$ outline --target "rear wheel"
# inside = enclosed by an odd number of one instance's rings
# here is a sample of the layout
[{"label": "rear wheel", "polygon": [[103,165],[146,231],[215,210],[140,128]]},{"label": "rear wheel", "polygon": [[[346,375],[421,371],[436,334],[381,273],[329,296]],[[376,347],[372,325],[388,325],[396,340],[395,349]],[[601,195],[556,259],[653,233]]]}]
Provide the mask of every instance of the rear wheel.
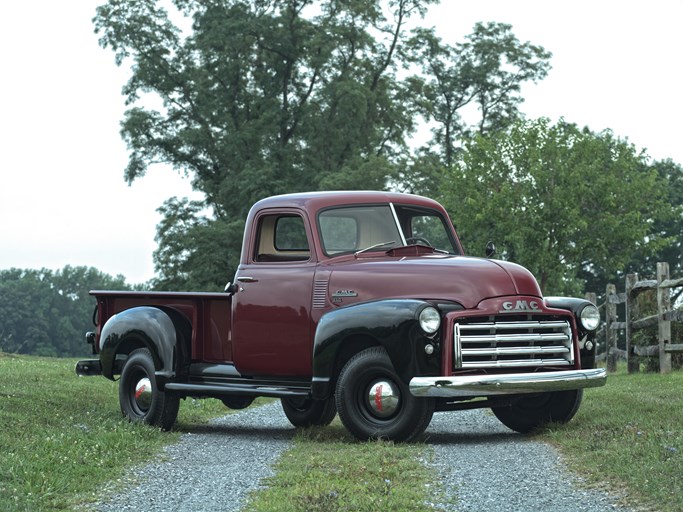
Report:
[{"label": "rear wheel", "polygon": [[325,400],[315,400],[307,398],[282,398],[281,402],[283,410],[290,423],[296,427],[325,426],[330,424],[336,415],[336,411],[334,399],[330,398]]},{"label": "rear wheel", "polygon": [[543,393],[521,397],[510,406],[498,407],[493,407],[492,412],[507,427],[520,433],[528,433],[551,422],[565,423],[571,420],[578,410],[583,396],[583,389]]},{"label": "rear wheel", "polygon": [[350,359],[341,372],[336,387],[336,401],[338,413],[343,424],[358,439],[382,438],[397,441],[410,441],[422,434],[431,421],[435,404],[433,398],[415,398],[397,375],[385,350],[380,347],[373,347],[360,352]]},{"label": "rear wheel", "polygon": [[155,367],[151,354],[148,349],[144,348],[133,351],[129,356],[122,370],[119,388],[119,400],[122,413],[131,421],[138,422],[160,427],[164,430],[169,430],[173,425],[177,417],[179,406],[179,396],[163,392],[158,388],[155,376]]}]

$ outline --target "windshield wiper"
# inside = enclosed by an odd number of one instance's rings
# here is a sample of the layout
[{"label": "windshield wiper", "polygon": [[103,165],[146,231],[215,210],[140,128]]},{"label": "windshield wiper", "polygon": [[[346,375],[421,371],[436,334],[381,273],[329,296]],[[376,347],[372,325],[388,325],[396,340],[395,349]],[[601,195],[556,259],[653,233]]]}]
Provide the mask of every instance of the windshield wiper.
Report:
[{"label": "windshield wiper", "polygon": [[393,244],[396,242],[392,240],[393,241],[389,241],[376,244],[355,252],[354,255],[357,256],[362,253],[381,247]]}]

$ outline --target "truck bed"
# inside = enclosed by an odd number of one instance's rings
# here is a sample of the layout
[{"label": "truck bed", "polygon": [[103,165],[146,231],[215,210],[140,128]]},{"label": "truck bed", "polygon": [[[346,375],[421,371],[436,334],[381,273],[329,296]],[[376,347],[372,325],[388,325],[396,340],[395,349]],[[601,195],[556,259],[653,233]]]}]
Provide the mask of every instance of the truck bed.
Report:
[{"label": "truck bed", "polygon": [[191,292],[112,291],[94,290],[89,293],[97,299],[98,325],[103,326],[110,317],[122,311],[139,306],[151,306],[171,309],[180,313],[192,325],[191,356],[192,360],[223,363],[232,361],[232,348],[230,339],[231,319],[231,296],[226,293]]}]

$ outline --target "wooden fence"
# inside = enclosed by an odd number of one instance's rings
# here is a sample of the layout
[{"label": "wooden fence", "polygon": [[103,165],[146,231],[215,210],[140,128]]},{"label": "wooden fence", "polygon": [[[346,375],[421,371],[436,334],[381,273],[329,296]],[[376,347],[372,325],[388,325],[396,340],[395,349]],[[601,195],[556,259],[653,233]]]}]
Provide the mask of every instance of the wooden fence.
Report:
[{"label": "wooden fence", "polygon": [[[659,357],[659,373],[669,373],[671,369],[671,353],[683,352],[683,344],[672,343],[671,322],[683,322],[683,310],[671,310],[670,289],[683,286],[683,278],[670,279],[668,263],[658,263],[656,280],[638,280],[638,274],[626,275],[624,293],[617,293],[615,284],[607,284],[605,302],[598,307],[605,312],[604,328],[606,343],[605,355],[607,362],[607,372],[616,372],[617,357],[626,358],[628,373],[639,372],[639,362],[636,357]],[[637,296],[647,290],[656,290],[657,313],[653,315],[641,318],[638,309]],[[657,345],[639,346],[633,344],[634,331],[657,325]],[[617,349],[617,339],[618,331],[625,331],[626,350]],[[617,308],[618,304],[625,304],[625,321],[618,321]],[[587,298],[595,303],[596,294],[587,294]]]}]

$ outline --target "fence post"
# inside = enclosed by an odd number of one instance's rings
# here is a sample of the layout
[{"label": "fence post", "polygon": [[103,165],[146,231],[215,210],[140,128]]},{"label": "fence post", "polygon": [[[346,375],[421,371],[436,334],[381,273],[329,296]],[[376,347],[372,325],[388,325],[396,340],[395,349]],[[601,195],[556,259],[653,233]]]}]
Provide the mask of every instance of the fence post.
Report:
[{"label": "fence post", "polygon": [[633,349],[632,338],[632,323],[637,315],[637,307],[636,298],[632,296],[632,290],[637,282],[638,278],[638,274],[627,274],[625,282],[625,294],[626,298],[625,307],[625,328],[627,360],[627,370],[629,374],[639,372],[640,366],[637,360]]},{"label": "fence post", "polygon": [[657,265],[657,298],[658,320],[658,336],[659,352],[660,374],[670,373],[672,368],[671,355],[670,353],[665,352],[665,344],[671,343],[671,322],[668,320],[664,320],[664,313],[668,312],[671,308],[670,301],[670,293],[669,288],[661,288],[661,283],[669,278],[669,264],[665,262],[659,262]]},{"label": "fence post", "polygon": [[605,319],[606,323],[605,327],[606,337],[606,352],[607,370],[610,374],[616,372],[617,366],[617,360],[615,350],[616,346],[617,332],[612,327],[617,318],[617,304],[609,299],[612,296],[616,296],[616,286],[613,284],[607,284],[606,288],[605,305]]}]

